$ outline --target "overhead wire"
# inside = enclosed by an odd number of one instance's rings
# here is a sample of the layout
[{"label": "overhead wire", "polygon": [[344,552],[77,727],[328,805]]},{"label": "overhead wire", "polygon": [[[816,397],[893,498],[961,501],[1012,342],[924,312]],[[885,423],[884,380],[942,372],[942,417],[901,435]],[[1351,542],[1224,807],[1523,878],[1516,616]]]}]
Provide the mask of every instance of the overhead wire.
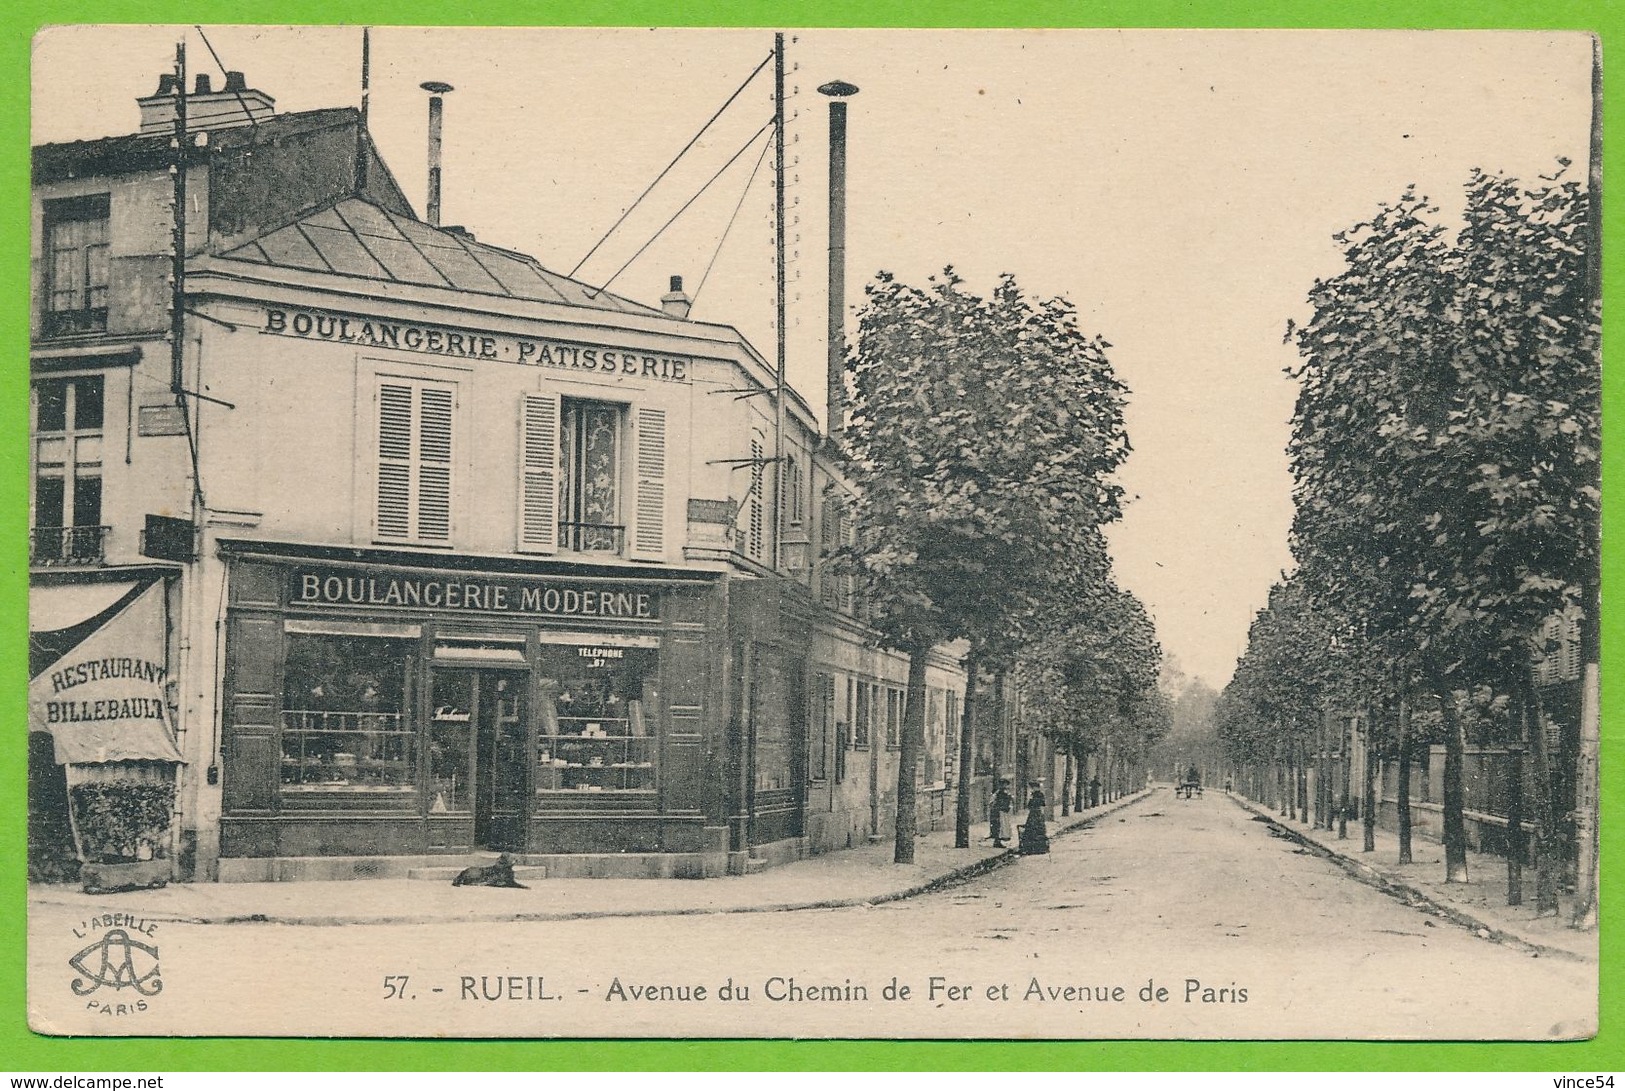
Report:
[{"label": "overhead wire", "polygon": [[605,233],[570,271],[568,275],[572,278],[614,233],[659,183],[694,146],[704,134],[728,108],[773,58],[774,54],[770,52],[697,132]]},{"label": "overhead wire", "polygon": [[593,298],[602,293],[628,268],[701,196],[765,133],[773,128],[775,122],[771,119],[760,127],[674,214],[609,278],[589,295]]},{"label": "overhead wire", "polygon": [[[201,26],[194,23],[194,27],[222,73],[229,83],[230,74],[219,55],[209,41]],[[233,89],[234,94],[250,125],[251,130],[257,130],[257,121],[240,90]]]},{"label": "overhead wire", "polygon": [[691,307],[697,303],[700,294],[704,287],[737,218],[771,147],[770,143],[764,142],[762,150],[743,188],[739,199],[723,231],[716,247],[695,289],[690,301]]}]

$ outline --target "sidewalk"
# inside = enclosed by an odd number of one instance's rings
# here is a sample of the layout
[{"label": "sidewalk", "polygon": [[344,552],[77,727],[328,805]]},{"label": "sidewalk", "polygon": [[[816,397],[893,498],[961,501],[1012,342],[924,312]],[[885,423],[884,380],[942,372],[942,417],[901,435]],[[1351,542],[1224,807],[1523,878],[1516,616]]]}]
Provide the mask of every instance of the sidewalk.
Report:
[{"label": "sidewalk", "polygon": [[[1014,848],[998,849],[986,840],[986,821],[975,824],[971,849],[954,849],[952,828],[927,833],[917,840],[915,864],[894,865],[892,839],[812,857],[747,875],[704,879],[543,879],[528,883],[528,890],[451,886],[449,882],[405,879],[263,883],[176,883],[160,889],[109,895],[86,895],[75,884],[32,885],[28,893],[30,906],[83,914],[125,913],[150,920],[206,924],[253,922],[310,925],[525,921],[779,911],[854,906],[898,900],[989,871],[1016,858]],[[1051,822],[1051,836],[1086,825],[1143,798],[1140,793]]]},{"label": "sidewalk", "polygon": [[1505,857],[1468,851],[1468,883],[1445,883],[1443,845],[1417,834],[1412,839],[1413,864],[1398,865],[1398,835],[1379,826],[1375,831],[1375,852],[1363,852],[1363,825],[1357,820],[1349,821],[1347,838],[1339,840],[1336,830],[1315,829],[1299,821],[1279,817],[1274,810],[1231,792],[1231,796],[1245,808],[1268,819],[1280,830],[1310,851],[1326,856],[1356,878],[1418,908],[1478,932],[1481,937],[1537,955],[1596,961],[1598,957],[1598,932],[1570,928],[1571,898],[1564,897],[1557,917],[1537,917],[1534,905],[1534,868],[1524,867],[1523,906],[1507,906],[1507,867]]}]

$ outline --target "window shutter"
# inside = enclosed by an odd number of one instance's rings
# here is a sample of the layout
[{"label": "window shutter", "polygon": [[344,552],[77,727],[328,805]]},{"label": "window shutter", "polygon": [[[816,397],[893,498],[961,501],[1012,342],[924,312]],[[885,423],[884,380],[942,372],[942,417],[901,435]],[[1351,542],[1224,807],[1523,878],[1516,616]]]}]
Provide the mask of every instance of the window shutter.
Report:
[{"label": "window shutter", "polygon": [[660,560],[665,554],[664,530],[666,499],[666,412],[662,409],[641,407],[636,410],[635,495],[635,523],[631,554],[637,557]]},{"label": "window shutter", "polygon": [[382,538],[445,543],[451,539],[453,436],[456,407],[456,391],[448,386],[403,380],[381,380],[377,389],[378,421],[377,444],[376,536]]},{"label": "window shutter", "polygon": [[451,534],[452,433],[454,410],[454,396],[452,390],[442,387],[423,386],[419,390],[419,482],[417,504],[417,537],[424,540],[449,541]]},{"label": "window shutter", "polygon": [[413,388],[407,384],[381,383],[378,390],[379,431],[378,435],[377,532],[379,537],[406,538],[411,536],[412,416]]},{"label": "window shutter", "polygon": [[560,412],[559,400],[557,394],[525,394],[522,400],[521,414],[518,549],[524,552],[556,552],[558,545],[558,498],[560,438],[559,434]]},{"label": "window shutter", "polygon": [[764,520],[763,515],[765,479],[763,462],[764,454],[762,445],[758,440],[752,439],[750,447],[752,466],[750,497],[748,508],[747,550],[750,557],[760,560],[764,549]]}]

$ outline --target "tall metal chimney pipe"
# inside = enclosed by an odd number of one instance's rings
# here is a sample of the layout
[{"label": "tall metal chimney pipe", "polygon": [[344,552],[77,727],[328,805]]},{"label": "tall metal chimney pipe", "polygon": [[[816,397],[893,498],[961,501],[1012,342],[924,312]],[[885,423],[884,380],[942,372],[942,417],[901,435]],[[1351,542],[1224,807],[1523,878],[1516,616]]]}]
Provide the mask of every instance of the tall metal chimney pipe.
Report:
[{"label": "tall metal chimney pipe", "polygon": [[427,222],[433,226],[439,226],[441,221],[441,203],[443,95],[455,89],[450,84],[438,81],[428,81],[419,85],[426,91],[430,92],[428,122],[428,177]]},{"label": "tall metal chimney pipe", "polygon": [[838,439],[845,427],[844,335],[845,305],[846,139],[847,98],[860,90],[852,84],[837,80],[821,85],[817,90],[831,99],[829,106],[829,216],[828,271],[829,290],[827,327],[826,430],[831,439]]}]

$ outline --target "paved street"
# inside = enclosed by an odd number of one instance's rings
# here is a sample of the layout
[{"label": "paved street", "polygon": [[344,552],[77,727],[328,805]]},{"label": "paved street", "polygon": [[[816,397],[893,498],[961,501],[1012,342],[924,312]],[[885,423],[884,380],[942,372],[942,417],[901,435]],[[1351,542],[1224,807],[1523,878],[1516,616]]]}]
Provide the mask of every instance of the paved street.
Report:
[{"label": "paved street", "polygon": [[[1531,1038],[1584,1035],[1595,1024],[1596,963],[1522,954],[1394,901],[1284,838],[1221,793],[1183,802],[1163,790],[1056,842],[1050,856],[1026,858],[944,891],[874,906],[788,912],[532,922],[312,926],[160,923],[150,939],[161,951],[164,988],[141,1013],[80,1015],[96,1002],[68,992],[74,914],[59,906],[32,914],[30,955],[35,1004],[63,1031],[237,1033],[655,1036],[1056,1037],[1304,1037]],[[258,1011],[279,1010],[284,1024],[246,1023],[235,1013],[250,994]],[[749,990],[749,999],[717,997],[728,980]],[[385,977],[407,978],[387,1000]],[[511,892],[481,890],[472,895],[494,900]]]}]

